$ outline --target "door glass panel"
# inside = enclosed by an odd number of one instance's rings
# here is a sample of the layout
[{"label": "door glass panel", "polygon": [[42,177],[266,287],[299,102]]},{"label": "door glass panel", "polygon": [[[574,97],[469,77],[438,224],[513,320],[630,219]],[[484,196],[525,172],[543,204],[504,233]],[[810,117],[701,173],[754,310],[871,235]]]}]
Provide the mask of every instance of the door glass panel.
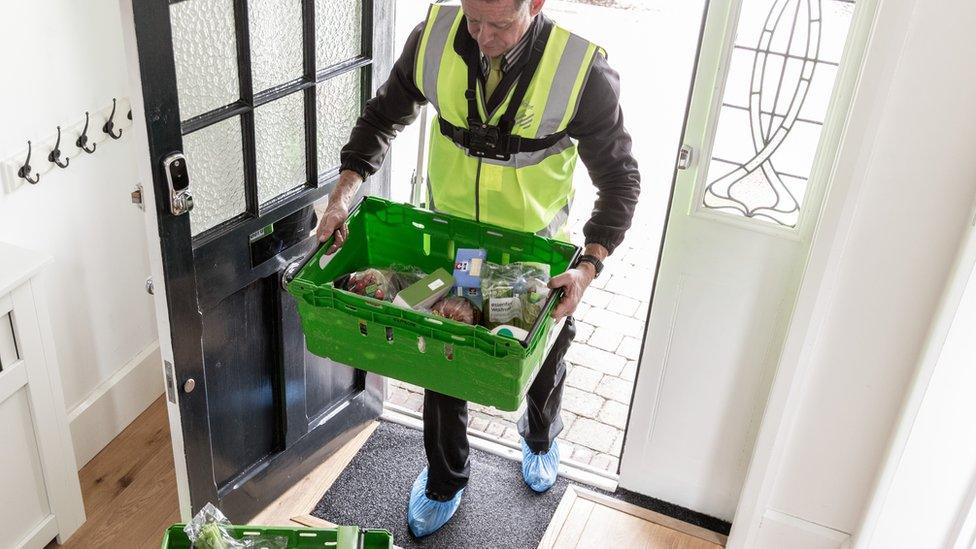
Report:
[{"label": "door glass panel", "polygon": [[243,152],[240,117],[233,117],[184,136],[183,140],[194,200],[194,208],[190,211],[191,233],[196,235],[244,212],[246,208]]},{"label": "door glass panel", "polygon": [[339,153],[341,148],[349,138],[350,132],[360,113],[362,73],[358,70],[347,72],[318,84],[316,91],[317,113],[318,167],[320,173],[325,172],[339,165]]},{"label": "door glass panel", "polygon": [[222,106],[235,102],[239,99],[239,84],[233,0],[187,0],[170,5],[170,14],[173,37],[173,51],[175,61],[181,118],[186,120]]},{"label": "door glass panel", "polygon": [[363,4],[362,0],[316,0],[315,4],[316,20],[316,69],[320,70],[357,56],[362,53],[362,24]]},{"label": "door glass panel", "polygon": [[302,76],[303,68],[302,0],[250,0],[249,5],[249,19],[253,88],[255,93],[286,83]]},{"label": "door glass panel", "polygon": [[256,164],[259,203],[263,204],[287,191],[305,183],[306,178],[304,114],[303,92],[297,92],[259,107],[255,111],[255,130]]},{"label": "door glass panel", "polygon": [[703,203],[705,207],[786,227],[794,227],[798,221],[843,50],[851,23],[854,7],[854,0],[743,0],[711,157],[708,165]]}]

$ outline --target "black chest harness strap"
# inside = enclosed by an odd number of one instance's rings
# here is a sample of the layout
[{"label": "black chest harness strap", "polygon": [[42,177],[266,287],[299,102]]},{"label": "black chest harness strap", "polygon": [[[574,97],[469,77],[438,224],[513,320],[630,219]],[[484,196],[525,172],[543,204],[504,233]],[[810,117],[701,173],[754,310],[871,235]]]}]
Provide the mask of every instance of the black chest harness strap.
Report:
[{"label": "black chest harness strap", "polygon": [[541,138],[524,138],[511,133],[519,109],[545,50],[552,27],[551,23],[542,26],[534,42],[527,61],[520,74],[508,107],[497,125],[493,126],[480,119],[477,101],[477,75],[475,71],[478,64],[468,63],[468,87],[465,93],[468,104],[468,128],[461,128],[440,117],[439,122],[441,133],[458,145],[466,149],[471,156],[507,161],[513,154],[546,150],[562,140],[567,132],[563,131]]}]

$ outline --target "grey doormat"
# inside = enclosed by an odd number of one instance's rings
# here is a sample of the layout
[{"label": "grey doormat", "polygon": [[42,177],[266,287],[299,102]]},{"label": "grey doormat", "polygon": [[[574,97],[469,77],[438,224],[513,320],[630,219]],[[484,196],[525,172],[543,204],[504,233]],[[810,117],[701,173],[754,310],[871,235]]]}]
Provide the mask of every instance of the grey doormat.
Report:
[{"label": "grey doormat", "polygon": [[[384,528],[393,532],[395,545],[402,547],[522,549],[537,547],[570,481],[560,478],[552,489],[543,494],[535,494],[522,480],[520,463],[471,448],[471,477],[457,513],[442,529],[419,540],[410,535],[406,520],[406,507],[412,483],[426,464],[421,431],[382,420],[376,430],[314,508],[312,515],[336,524],[346,524],[369,528]],[[668,515],[727,534],[728,523],[659,501],[670,509]],[[645,507],[661,512],[652,498],[641,498]],[[631,501],[629,493],[620,491],[608,495]]]}]

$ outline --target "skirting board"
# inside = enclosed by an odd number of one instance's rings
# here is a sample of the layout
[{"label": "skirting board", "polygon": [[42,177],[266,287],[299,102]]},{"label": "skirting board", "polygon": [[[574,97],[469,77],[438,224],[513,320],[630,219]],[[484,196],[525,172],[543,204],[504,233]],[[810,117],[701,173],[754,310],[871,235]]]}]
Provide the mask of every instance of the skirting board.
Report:
[{"label": "skirting board", "polygon": [[767,509],[763,516],[755,547],[759,549],[780,549],[786,547],[793,549],[850,549],[851,541],[849,534],[772,509]]},{"label": "skirting board", "polygon": [[163,394],[164,388],[160,354],[158,340],[147,347],[92,391],[87,398],[70,411],[68,415],[77,464],[79,470],[132,422],[142,412],[153,402]]}]

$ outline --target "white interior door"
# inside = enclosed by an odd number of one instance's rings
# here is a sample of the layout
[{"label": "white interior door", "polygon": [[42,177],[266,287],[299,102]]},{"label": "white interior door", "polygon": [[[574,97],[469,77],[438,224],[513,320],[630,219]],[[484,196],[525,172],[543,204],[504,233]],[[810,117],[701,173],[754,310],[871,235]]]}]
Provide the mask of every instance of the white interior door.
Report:
[{"label": "white interior door", "polygon": [[678,171],[621,466],[620,486],[726,520],[734,514],[797,287],[834,149],[839,115],[831,100],[855,4],[848,0],[730,0],[709,4],[683,143],[693,151],[688,168]]}]

